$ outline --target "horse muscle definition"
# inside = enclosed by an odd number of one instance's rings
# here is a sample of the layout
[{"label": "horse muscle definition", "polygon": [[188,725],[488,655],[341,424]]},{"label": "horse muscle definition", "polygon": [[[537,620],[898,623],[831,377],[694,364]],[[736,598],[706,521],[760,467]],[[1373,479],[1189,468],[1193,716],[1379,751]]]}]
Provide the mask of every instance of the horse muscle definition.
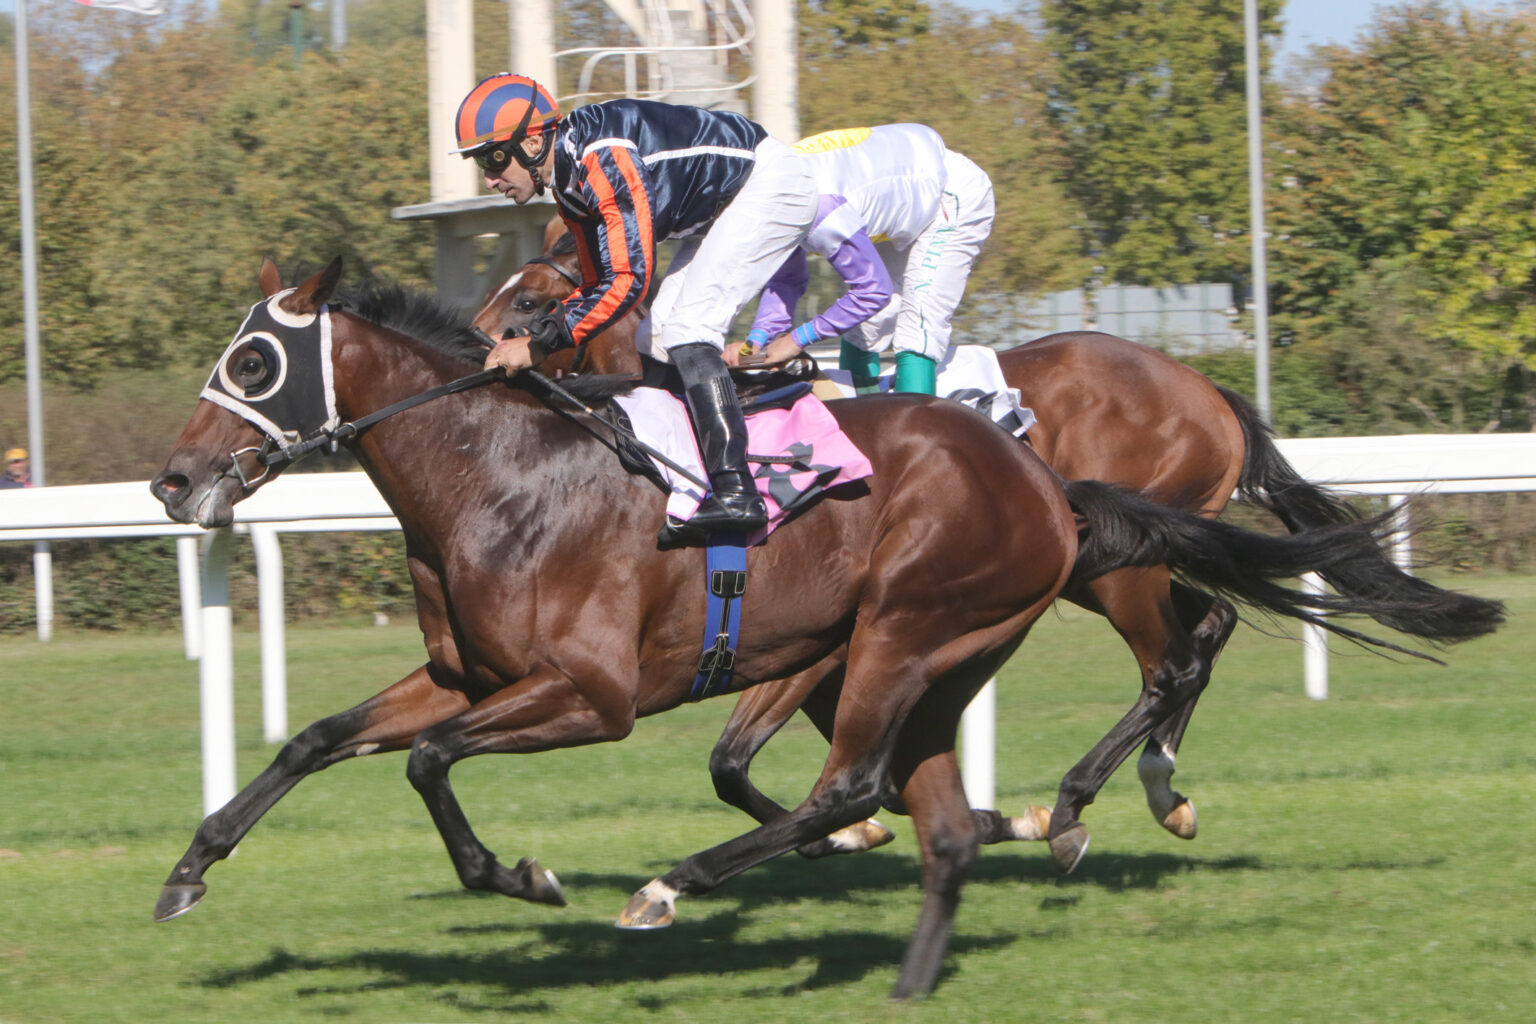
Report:
[{"label": "horse muscle definition", "polygon": [[[436,825],[462,884],[542,904],[565,902],[556,878],[529,858],[508,869],[475,835],[447,779],[453,763],[476,754],[526,752],[624,738],[637,719],[684,702],[697,666],[704,555],[699,548],[662,549],[655,538],[666,497],[647,480],[627,473],[585,417],[552,409],[519,379],[418,404],[361,430],[344,426],[478,369],[484,350],[465,327],[426,302],[368,293],[327,306],[340,274],[340,261],[288,291],[269,262],[260,277],[264,295],[219,363],[152,490],[174,520],[228,526],[235,504],[263,485],[253,459],[281,468],[303,448],[293,435],[347,444],[400,520],[428,660],[370,700],[306,727],[226,805],[204,820],[160,892],[158,921],[186,912],[206,895],[204,876],[288,790],[309,774],[361,754],[409,750],[406,773]],[[627,928],[670,924],[678,896],[704,893],[743,870],[861,820],[882,803],[898,802],[911,814],[923,859],[923,905],[894,990],[898,997],[932,989],[979,836],[959,780],[953,745],[961,709],[1022,641],[1029,627],[1072,579],[1140,563],[1173,565],[1211,587],[1284,614],[1381,610],[1372,598],[1308,598],[1271,582],[1304,570],[1331,571],[1375,548],[1371,525],[1352,523],[1289,538],[1262,537],[1153,504],[1099,483],[1063,484],[1035,454],[965,407],[915,395],[836,404],[835,417],[876,468],[871,479],[833,490],[747,554],[751,576],[735,673],[742,686],[768,685],[836,662],[843,685],[830,714],[830,752],[812,791],[795,809],[733,840],[691,857],[638,892],[619,920]],[[287,369],[329,364],[326,387]],[[600,379],[582,397],[599,401]]]},{"label": "horse muscle definition", "polygon": [[[1027,440],[1064,479],[1107,481],[1214,519],[1234,493],[1267,509],[1293,533],[1361,520],[1357,509],[1300,478],[1279,453],[1267,428],[1247,400],[1154,349],[1098,332],[1069,332],[1048,336],[998,353],[1003,375],[1038,416]],[[1198,828],[1193,803],[1170,786],[1177,753],[1192,712],[1238,619],[1231,603],[1172,576],[1165,565],[1126,569],[1068,586],[1062,597],[1106,617],[1129,647],[1142,676],[1137,704],[1063,778],[1053,810],[1031,806],[1019,818],[977,811],[983,843],[1047,838],[1059,869],[1070,872],[1086,850],[1089,835],[1078,817],[1121,763],[1145,740],[1137,767],[1153,817],[1175,836],[1192,840]],[[756,753],[799,707],[826,733],[836,696],[816,697],[817,686],[836,691],[835,666],[824,678],[807,673],[778,688],[758,688],[743,694],[709,762],[720,798],[763,821],[783,811],[751,784],[747,769]],[[1489,632],[1499,621],[1496,605],[1434,587],[1399,570],[1382,549],[1331,573],[1327,581],[1341,593],[1391,599],[1394,610],[1381,612],[1384,624],[1433,641],[1452,641]],[[477,326],[494,336],[525,324],[535,311],[568,292],[548,263],[577,274],[574,244],[555,233],[543,260],[524,269],[474,317]],[[632,373],[624,362],[639,321],[633,316],[593,342],[592,364]],[[891,839],[884,826],[869,822],[800,851],[808,856],[865,849]]]}]

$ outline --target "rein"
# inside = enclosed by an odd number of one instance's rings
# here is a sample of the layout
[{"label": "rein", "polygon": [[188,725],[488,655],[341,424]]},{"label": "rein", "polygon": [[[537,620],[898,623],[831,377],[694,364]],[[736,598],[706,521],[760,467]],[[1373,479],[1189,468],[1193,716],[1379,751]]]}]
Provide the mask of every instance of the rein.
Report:
[{"label": "rein", "polygon": [[490,370],[483,370],[415,394],[353,421],[343,422],[332,428],[323,428],[315,435],[285,450],[276,449],[262,453],[260,457],[263,464],[270,466],[284,462],[292,462],[318,448],[354,438],[367,428],[384,419],[437,398],[481,386],[504,376],[501,368]]}]

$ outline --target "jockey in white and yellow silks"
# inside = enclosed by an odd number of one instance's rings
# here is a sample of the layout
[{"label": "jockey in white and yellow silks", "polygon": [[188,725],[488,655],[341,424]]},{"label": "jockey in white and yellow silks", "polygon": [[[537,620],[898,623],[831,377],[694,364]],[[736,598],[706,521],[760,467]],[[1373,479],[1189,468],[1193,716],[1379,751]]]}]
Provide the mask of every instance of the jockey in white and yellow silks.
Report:
[{"label": "jockey in white and yellow silks", "polygon": [[[995,202],[990,179],[974,162],[948,149],[936,131],[916,123],[831,131],[802,140],[794,148],[806,155],[820,194],[816,219],[801,246],[788,258],[764,291],[748,342],[756,349],[788,336],[799,346],[842,335],[841,365],[867,388],[878,374],[880,351],[896,350],[896,390],[933,393],[937,367],[949,350],[952,316],[962,297],[969,273],[992,226]],[[843,277],[847,289],[830,308],[794,327],[793,312],[808,283],[806,252],[822,254]]]}]

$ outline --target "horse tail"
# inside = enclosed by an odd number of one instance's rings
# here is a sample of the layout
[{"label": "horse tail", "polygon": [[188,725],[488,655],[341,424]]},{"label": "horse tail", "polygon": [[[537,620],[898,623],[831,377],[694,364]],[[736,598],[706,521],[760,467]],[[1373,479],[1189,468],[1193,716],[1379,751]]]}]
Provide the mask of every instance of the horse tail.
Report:
[{"label": "horse tail", "polygon": [[1504,619],[1502,604],[1423,585],[1361,593],[1314,594],[1275,582],[1311,572],[1349,577],[1358,564],[1379,558],[1381,538],[1392,529],[1388,515],[1336,523],[1287,536],[1269,536],[1157,504],[1136,493],[1096,481],[1067,482],[1066,498],[1087,525],[1071,580],[1081,583],[1126,566],[1167,565],[1178,578],[1234,601],[1312,624],[1359,643],[1422,657],[1426,656],[1330,621],[1333,614],[1363,614],[1408,634],[1434,641],[1461,639],[1490,632]]},{"label": "horse tail", "polygon": [[[1364,552],[1359,557],[1318,572],[1338,593],[1383,600],[1396,610],[1373,616],[1382,624],[1406,633],[1440,641],[1452,642],[1486,634],[1504,620],[1501,604],[1437,587],[1402,571],[1389,556],[1384,544],[1377,543],[1374,553]],[[1217,388],[1240,422],[1245,442],[1245,458],[1238,486],[1239,497],[1262,506],[1278,518],[1293,535],[1327,527],[1366,521],[1364,514],[1352,504],[1303,479],[1285,459],[1274,442],[1273,433],[1246,398],[1218,384]],[[1394,507],[1382,519],[1395,515]]]}]

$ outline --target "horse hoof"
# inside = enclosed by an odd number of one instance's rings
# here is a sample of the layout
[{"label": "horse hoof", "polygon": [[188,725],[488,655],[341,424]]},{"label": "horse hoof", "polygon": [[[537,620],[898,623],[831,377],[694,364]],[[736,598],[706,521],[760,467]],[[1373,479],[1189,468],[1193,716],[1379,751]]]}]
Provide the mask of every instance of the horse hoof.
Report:
[{"label": "horse hoof", "polygon": [[1050,808],[1029,804],[1021,816],[1006,818],[1005,825],[1009,838],[1022,841],[1036,841],[1046,839],[1049,834],[1049,828],[1052,812]]},{"label": "horse hoof", "polygon": [[1089,845],[1089,836],[1085,827],[1081,823],[1077,823],[1059,835],[1051,838],[1049,843],[1052,856],[1061,874],[1066,876],[1074,870],[1086,852]]},{"label": "horse hoof", "polygon": [[653,881],[633,895],[615,923],[617,928],[627,930],[653,930],[667,927],[674,923],[676,891],[658,881]]},{"label": "horse hoof", "polygon": [[524,857],[518,862],[514,870],[525,886],[524,897],[527,901],[555,906],[566,906],[568,902],[564,896],[559,881],[553,873],[539,865],[536,859]]},{"label": "horse hoof", "polygon": [[163,922],[182,915],[198,904],[206,894],[207,888],[203,882],[164,884],[154,912],[154,921]]},{"label": "horse hoof", "polygon": [[892,842],[895,837],[892,831],[874,819],[869,819],[836,831],[825,838],[831,846],[834,853],[853,853],[871,850]]},{"label": "horse hoof", "polygon": [[1196,837],[1198,825],[1196,812],[1193,803],[1185,798],[1167,814],[1161,821],[1162,826],[1178,838],[1189,840]]}]

